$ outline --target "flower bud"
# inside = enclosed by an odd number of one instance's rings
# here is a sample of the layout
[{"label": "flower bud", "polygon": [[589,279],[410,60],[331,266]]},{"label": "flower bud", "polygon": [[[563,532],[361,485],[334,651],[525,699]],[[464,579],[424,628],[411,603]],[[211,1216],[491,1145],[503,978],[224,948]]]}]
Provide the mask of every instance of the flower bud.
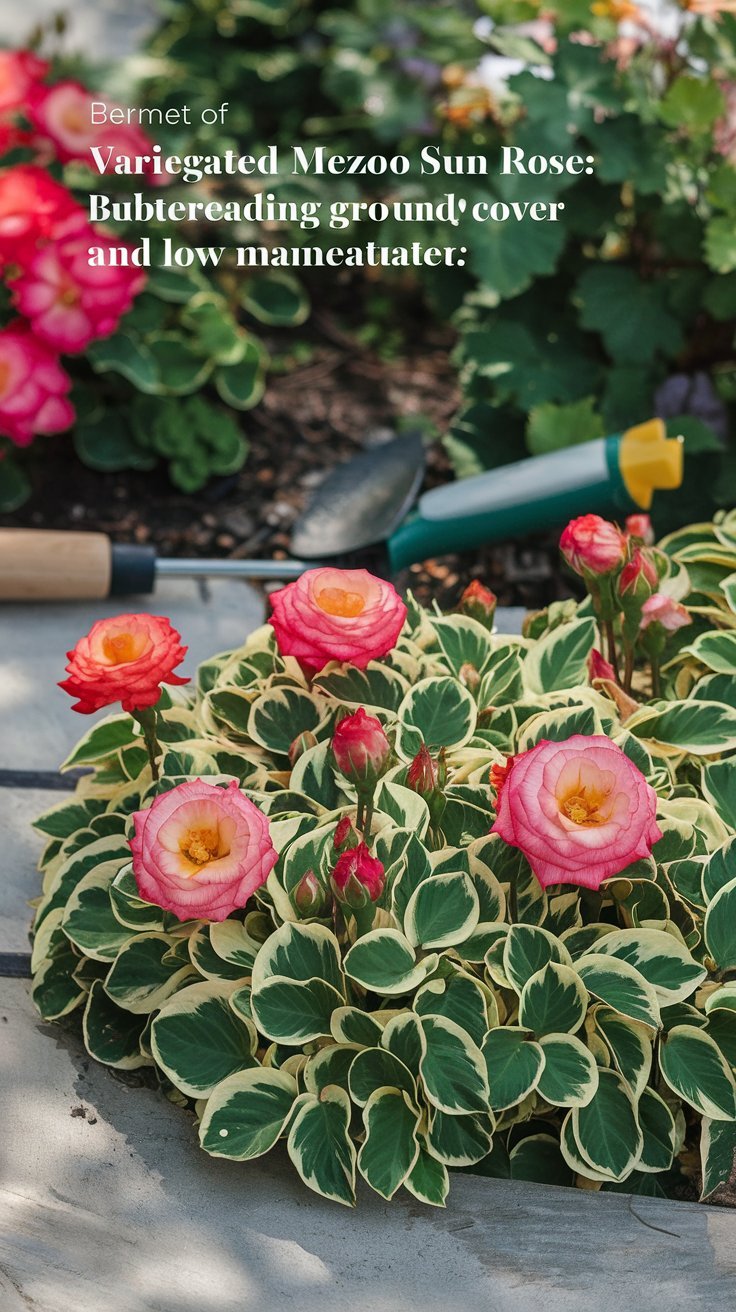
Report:
[{"label": "flower bud", "polygon": [[590,683],[592,684],[597,680],[604,680],[616,682],[616,676],[613,667],[595,647],[591,651],[587,661],[587,670]]},{"label": "flower bud", "polygon": [[460,668],[458,676],[462,684],[472,693],[476,693],[481,681],[481,677],[476,667],[469,662],[465,662]]},{"label": "flower bud", "polygon": [[627,535],[632,538],[638,539],[646,545],[653,546],[655,539],[655,535],[650,516],[644,513],[630,515],[626,518],[625,527]]},{"label": "flower bud", "polygon": [[382,725],[377,718],[367,715],[362,706],[355,713],[340,720],[335,729],[332,741],[332,749],[337,766],[343,775],[358,787],[372,787],[388,768],[391,757],[391,746]]},{"label": "flower bud", "polygon": [[424,743],[408,767],[406,778],[406,785],[425,800],[429,808],[431,824],[434,830],[438,827],[446,806],[444,791],[447,779],[446,753],[444,747],[440,751],[437,758],[433,758]]},{"label": "flower bud", "polygon": [[634,601],[642,603],[649,598],[658,585],[659,579],[656,567],[649,553],[637,547],[634,551],[631,558],[623,567],[618,583],[619,595],[623,601]]},{"label": "flower bud", "polygon": [[658,592],[649,597],[643,604],[640,628],[642,632],[654,625],[660,626],[665,633],[673,633],[692,622],[691,617],[687,609],[673,598],[663,593]]},{"label": "flower bud", "polygon": [[493,592],[474,579],[465,589],[460,599],[458,610],[463,614],[476,620],[488,629],[492,628],[498,599]]},{"label": "flower bud", "polygon": [[560,538],[560,549],[566,561],[577,574],[584,575],[606,575],[622,566],[626,557],[626,539],[617,526],[594,514],[588,514],[570,521]]},{"label": "flower bud", "polygon": [[288,750],[288,755],[290,763],[293,769],[300,757],[309,749],[317,745],[317,740],[314,734],[310,731],[304,731],[298,735],[292,742]]},{"label": "flower bud", "polygon": [[327,906],[327,893],[312,870],[308,870],[302,877],[292,892],[292,901],[297,911],[304,917],[319,917],[325,913]]},{"label": "flower bud", "polygon": [[340,856],[332,872],[332,884],[337,897],[349,907],[356,909],[366,905],[368,900],[375,902],[380,898],[384,885],[384,867],[381,861],[371,855],[365,843],[361,842],[358,846],[343,852]]},{"label": "flower bud", "polygon": [[358,845],[360,840],[358,835],[353,827],[352,822],[349,816],[344,816],[339,822],[335,830],[333,841],[334,849],[339,852],[347,848],[352,848]]}]

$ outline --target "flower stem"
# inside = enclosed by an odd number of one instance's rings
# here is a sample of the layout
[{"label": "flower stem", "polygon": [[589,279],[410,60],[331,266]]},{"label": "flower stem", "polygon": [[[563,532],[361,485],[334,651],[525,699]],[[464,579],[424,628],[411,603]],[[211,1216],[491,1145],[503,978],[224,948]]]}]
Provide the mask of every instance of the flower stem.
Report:
[{"label": "flower stem", "polygon": [[374,813],[374,802],[372,793],[367,802],[365,809],[365,815],[363,827],[363,836],[366,846],[370,843],[372,826]]},{"label": "flower stem", "polygon": [[652,693],[653,698],[657,698],[661,697],[661,686],[660,665],[659,656],[652,655],[651,660],[651,671]]},{"label": "flower stem", "polygon": [[133,718],[140,724],[151,767],[152,778],[155,782],[159,780],[160,776],[157,759],[161,752],[156,732],[156,714],[152,708],[145,708],[133,712]]},{"label": "flower stem", "polygon": [[606,637],[608,659],[615,672],[616,682],[620,684],[620,679],[618,663],[618,656],[614,629],[612,620],[606,620],[603,625]]},{"label": "flower stem", "polygon": [[634,648],[631,643],[625,642],[624,650],[625,652],[625,661],[623,687],[626,694],[631,694],[632,690],[634,667]]}]

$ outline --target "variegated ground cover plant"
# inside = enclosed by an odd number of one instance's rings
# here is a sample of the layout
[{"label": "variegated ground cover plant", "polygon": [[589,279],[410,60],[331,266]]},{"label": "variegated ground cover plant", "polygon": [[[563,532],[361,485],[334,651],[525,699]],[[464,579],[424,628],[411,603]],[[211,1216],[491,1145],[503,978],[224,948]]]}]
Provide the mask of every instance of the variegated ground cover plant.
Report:
[{"label": "variegated ground cover plant", "polygon": [[[352,1205],[358,1175],[386,1199],[403,1186],[424,1203],[444,1204],[450,1170],[658,1195],[697,1180],[706,1198],[731,1175],[736,1137],[736,514],[679,532],[652,550],[630,533],[616,540],[587,517],[568,529],[565,553],[587,580],[592,597],[531,616],[522,637],[493,632],[491,595],[477,587],[453,616],[403,605],[389,586],[360,572],[316,571],[277,595],[273,619],[242,646],[200,665],[194,688],[160,691],[182,653],[165,622],[139,616],[101,622],[73,653],[67,685],[85,711],[105,702],[104,681],[113,671],[116,699],[129,666],[132,714],[115,714],[91,727],[63,768],[89,767],[74,794],[36,821],[47,840],[33,944],[34,1000],[45,1020],[76,1019],[92,1058],[123,1071],[144,1067],[170,1098],[193,1109],[204,1151],[245,1163],[282,1142],[304,1183],[329,1199]],[[679,627],[651,620],[633,637],[627,569],[636,556],[640,611],[680,617]],[[537,751],[577,781],[528,784]],[[578,844],[562,879],[552,857],[567,841]],[[609,811],[630,807],[614,844]],[[610,872],[627,839],[639,855]],[[613,668],[631,645],[634,657],[619,683]],[[598,655],[600,625],[611,642],[608,662]]]}]

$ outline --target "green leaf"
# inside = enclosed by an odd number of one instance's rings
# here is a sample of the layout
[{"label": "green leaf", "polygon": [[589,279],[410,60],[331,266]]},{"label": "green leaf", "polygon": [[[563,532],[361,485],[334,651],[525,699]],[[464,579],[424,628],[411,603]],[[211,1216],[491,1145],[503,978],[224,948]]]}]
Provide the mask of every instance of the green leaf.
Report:
[{"label": "green leaf", "polygon": [[521,992],[528,979],[539,971],[551,961],[568,966],[572,966],[572,960],[563,943],[547,930],[531,925],[515,924],[511,926],[505,942],[504,955],[504,971],[516,989]]},{"label": "green leaf", "polygon": [[561,1153],[558,1140],[550,1135],[539,1134],[527,1136],[514,1146],[510,1154],[510,1171],[512,1179],[544,1184],[569,1185],[573,1183],[570,1170]]},{"label": "green leaf", "polygon": [[548,1034],[539,1040],[544,1058],[544,1064],[537,1086],[538,1093],[548,1102],[555,1106],[578,1107],[586,1105],[594,1097],[598,1087],[598,1068],[591,1053],[580,1040],[569,1034]]},{"label": "green leaf", "polygon": [[257,956],[252,971],[252,987],[254,996],[272,975],[296,981],[305,981],[320,978],[339,991],[343,988],[339,945],[333,933],[324,926],[316,924],[285,923],[267,937]]},{"label": "green leaf", "polygon": [[682,74],[671,83],[659,106],[659,114],[665,124],[684,131],[691,135],[707,133],[724,111],[725,105],[723,94],[715,81],[709,78],[703,78]]},{"label": "green leaf", "polygon": [[705,797],[715,808],[719,816],[730,829],[736,829],[736,759],[730,758],[720,761],[707,763],[703,768],[702,782]]},{"label": "green leaf", "polygon": [[404,698],[398,712],[400,727],[397,749],[405,760],[410,761],[423,743],[432,749],[463,746],[471,737],[475,728],[477,713],[476,704],[467,689],[455,679],[447,677],[423,678],[411,688]]},{"label": "green leaf", "polygon": [[438,1109],[452,1115],[487,1110],[489,1096],[486,1067],[481,1051],[466,1032],[453,1022],[439,1016],[422,1018],[422,1027],[426,1042],[426,1051],[421,1059],[420,1070],[428,1100]]},{"label": "green leaf", "polygon": [[469,976],[457,974],[447,979],[432,980],[420,988],[414,1000],[414,1008],[419,1016],[436,1015],[444,1016],[465,1030],[479,1046],[489,1028],[485,994],[480,984]]},{"label": "green leaf", "polygon": [[285,1071],[257,1067],[228,1076],[216,1086],[208,1101],[199,1126],[200,1145],[210,1155],[238,1161],[250,1160],[263,1155],[273,1147],[284,1129],[298,1092],[296,1080]]},{"label": "green leaf", "polygon": [[677,320],[665,307],[664,289],[660,283],[642,281],[632,269],[611,264],[597,264],[583,272],[576,288],[576,295],[582,303],[581,325],[585,328],[600,332],[607,351],[614,361],[641,364],[661,353],[671,358],[682,347],[682,330]]},{"label": "green leaf", "polygon": [[409,942],[414,946],[419,945],[423,948],[442,948],[462,943],[476,927],[479,917],[479,898],[468,875],[459,872],[436,875],[423,881],[409,899],[404,918],[404,931]]},{"label": "green leaf", "polygon": [[544,1067],[544,1054],[539,1043],[529,1040],[527,1030],[509,1026],[492,1029],[483,1042],[482,1048],[490,1091],[490,1106],[495,1110],[502,1110],[517,1105],[537,1086]]},{"label": "green leaf", "polygon": [[429,1205],[443,1207],[449,1190],[449,1178],[446,1166],[420,1146],[419,1154],[412,1170],[404,1182],[405,1187],[421,1202]]},{"label": "green leaf", "polygon": [[151,1063],[141,1051],[140,1041],[146,1019],[121,1008],[105,994],[102,980],[94,980],[90,989],[83,1018],[83,1031],[85,1044],[90,1055],[99,1062],[119,1069],[132,1070]]},{"label": "green leaf", "polygon": [[638,1170],[646,1172],[656,1172],[669,1170],[672,1165],[677,1144],[677,1132],[673,1116],[665,1101],[652,1088],[644,1088],[637,1107],[637,1114],[643,1137],[643,1144],[637,1166]]},{"label": "green leaf", "polygon": [[[484,294],[490,304],[518,295],[531,285],[536,276],[550,274],[554,271],[565,241],[565,227],[560,222],[515,223],[487,222],[482,224],[469,221],[458,229],[458,236],[468,247],[470,253],[469,262],[472,270],[483,285]],[[487,195],[482,197],[468,196],[469,203],[477,199],[488,200]]]},{"label": "green leaf", "polygon": [[736,632],[712,630],[698,635],[683,651],[691,654],[709,669],[717,673],[736,675]]},{"label": "green leaf", "polygon": [[494,1123],[491,1115],[450,1115],[434,1109],[430,1124],[428,1143],[431,1153],[448,1167],[458,1168],[473,1165],[483,1160],[491,1150]]},{"label": "green leaf", "polygon": [[583,618],[561,626],[539,640],[529,651],[524,664],[524,677],[527,688],[535,695],[575,687],[587,680],[586,663],[595,642],[595,621],[591,618]]},{"label": "green leaf", "polygon": [[587,1009],[587,993],[578,973],[569,966],[551,961],[527,980],[522,990],[519,1007],[519,1024],[539,1036],[551,1033],[571,1033],[577,1030],[582,1023]]},{"label": "green leaf", "polygon": [[73,431],[74,448],[80,460],[90,468],[102,472],[114,472],[125,469],[147,470],[153,468],[157,459],[142,448],[137,442],[129,415],[107,411],[95,413],[86,420],[78,422]]},{"label": "green leaf", "polygon": [[286,755],[293,741],[302,733],[315,730],[321,719],[321,709],[315,698],[297,688],[279,687],[265,692],[252,703],[248,721],[247,736],[260,745],[274,752]]},{"label": "green leaf", "polygon": [[119,374],[132,384],[137,390],[146,394],[153,394],[161,390],[158,368],[154,357],[143,341],[124,332],[118,332],[114,336],[93,342],[86,348],[85,353],[96,373],[114,372]]},{"label": "green leaf", "polygon": [[636,1162],[642,1147],[642,1133],[638,1124],[635,1105],[628,1089],[619,1075],[611,1070],[600,1070],[598,1092],[586,1106],[573,1108],[572,1117],[575,1139],[584,1157],[595,1170],[614,1180],[623,1180]]},{"label": "green leaf", "polygon": [[720,847],[707,858],[703,865],[702,884],[704,898],[706,902],[712,900],[720,889],[732,880],[736,864],[736,836]]},{"label": "green leaf", "polygon": [[391,929],[378,929],[361,936],[348,952],[344,961],[345,972],[360,985],[384,995],[402,994],[414,990],[436,967],[438,957],[434,953],[417,963],[412,946],[399,931]]},{"label": "green leaf", "polygon": [[610,956],[629,963],[652,985],[660,1004],[669,1005],[683,1001],[690,997],[706,976],[706,970],[691,955],[685,946],[673,935],[659,929],[637,928],[616,930],[600,939],[595,946],[596,955]]},{"label": "green leaf", "polygon": [[702,1180],[701,1200],[705,1200],[718,1188],[729,1184],[733,1172],[736,1155],[736,1124],[730,1121],[712,1120],[705,1115],[701,1124],[700,1153],[701,1158]]},{"label": "green leaf", "polygon": [[538,455],[575,445],[603,436],[605,431],[603,421],[597,410],[595,398],[588,397],[579,401],[563,405],[546,402],[534,408],[529,415],[526,432],[527,444],[532,455]]},{"label": "green leaf", "polygon": [[121,748],[126,747],[138,741],[136,725],[131,716],[126,714],[107,717],[94,725],[75,747],[59,769],[63,771],[82,765],[94,764],[114,755]]},{"label": "green leaf", "polygon": [[287,1142],[288,1153],[304,1183],[311,1189],[325,1197],[348,1206],[354,1206],[355,1200],[356,1151],[349,1133],[351,1108],[349,1096],[339,1086],[327,1086],[319,1096],[306,1094],[292,1123]]},{"label": "green leaf", "polygon": [[627,729],[638,737],[669,745],[698,756],[716,755],[736,748],[736,709],[718,702],[691,699],[687,701],[670,702],[643,708],[633,714],[627,722]]},{"label": "green leaf", "polygon": [[101,864],[91,869],[77,885],[68,900],[62,926],[65,934],[84,954],[97,961],[113,961],[120,950],[131,938],[131,931],[121,925],[114,913],[110,896],[110,887],[113,877],[117,872],[117,862],[112,861]]},{"label": "green leaf", "polygon": [[651,1031],[643,1025],[627,1019],[605,1006],[597,1006],[595,1010],[595,1024],[613,1058],[614,1065],[630,1089],[635,1100],[639,1098],[648,1081],[652,1065],[652,1040]]},{"label": "green leaf", "polygon": [[336,1042],[354,1043],[368,1047],[377,1046],[381,1041],[383,1031],[380,1023],[371,1016],[357,1007],[347,1006],[341,1006],[334,1011],[331,1020],[331,1033]]},{"label": "green leaf", "polygon": [[189,345],[183,336],[175,332],[150,334],[148,341],[148,348],[153,357],[158,372],[161,391],[166,394],[179,396],[193,393],[201,387],[211,372],[212,363]]},{"label": "green leaf", "polygon": [[243,357],[234,365],[217,367],[213,379],[218,394],[225,404],[237,410],[244,411],[252,409],[261,399],[265,389],[264,366],[264,354],[261,348],[253,339],[249,337]]},{"label": "green leaf", "polygon": [[80,960],[66,938],[62,936],[63,940],[51,955],[45,958],[34,972],[32,990],[33,1001],[43,1020],[50,1021],[59,1019],[74,1010],[85,997],[85,991],[73,974]]},{"label": "green leaf", "polygon": [[704,923],[704,935],[707,949],[720,972],[736,967],[736,877],[716,892],[707,910]]},{"label": "green leaf", "polygon": [[450,670],[453,674],[458,675],[463,665],[471,665],[480,675],[493,656],[493,641],[489,632],[482,624],[468,616],[454,615],[451,617],[443,618],[432,616],[431,624]]},{"label": "green leaf", "polygon": [[371,1094],[363,1110],[363,1118],[366,1136],[358,1156],[358,1166],[362,1175],[373,1189],[384,1198],[391,1199],[413,1169],[419,1154],[417,1131],[420,1115],[410,1104],[405,1094],[396,1088],[379,1088]]},{"label": "green leaf", "polygon": [[659,1006],[656,993],[652,985],[630,964],[615,957],[608,957],[601,953],[588,953],[579,960],[576,967],[580,977],[588,991],[621,1015],[656,1029],[660,1026]]},{"label": "green leaf", "polygon": [[388,1021],[379,1039],[380,1046],[398,1058],[411,1073],[415,1080],[419,1080],[421,1060],[426,1049],[424,1035],[417,1015],[410,1012],[399,1012]]},{"label": "green leaf", "polygon": [[275,975],[268,978],[258,989],[251,992],[251,1005],[254,1018],[260,1031],[269,1038],[281,1043],[299,1045],[330,1034],[332,1011],[344,1004],[344,994],[320,977],[305,980],[295,980]]},{"label": "green leaf", "polygon": [[112,1000],[127,1011],[146,1015],[160,1007],[194,972],[188,961],[183,963],[170,951],[177,941],[168,935],[154,932],[138,934],[122,947],[105,981],[105,991]]},{"label": "green leaf", "polygon": [[187,986],[166,1002],[151,1026],[151,1048],[155,1060],[181,1092],[192,1098],[208,1097],[220,1081],[237,1072],[256,1065],[255,1053],[257,1041],[254,1027],[230,1007],[229,998],[233,988],[231,984],[208,981]]},{"label": "green leaf", "polygon": [[358,1052],[351,1064],[348,1079],[348,1085],[352,1100],[360,1106],[365,1106],[375,1091],[387,1087],[403,1091],[415,1102],[417,1096],[416,1083],[410,1071],[398,1057],[381,1047],[374,1047]]},{"label": "green leaf", "polygon": [[689,1025],[681,1025],[673,1028],[663,1040],[660,1052],[660,1069],[665,1080],[671,1089],[704,1116],[714,1120],[736,1121],[736,1085],[731,1071],[714,1040],[701,1030]]},{"label": "green leaf", "polygon": [[243,307],[260,322],[270,326],[295,327],[305,322],[310,312],[309,298],[305,290],[297,280],[286,273],[275,272],[250,277],[245,284],[242,300]]}]

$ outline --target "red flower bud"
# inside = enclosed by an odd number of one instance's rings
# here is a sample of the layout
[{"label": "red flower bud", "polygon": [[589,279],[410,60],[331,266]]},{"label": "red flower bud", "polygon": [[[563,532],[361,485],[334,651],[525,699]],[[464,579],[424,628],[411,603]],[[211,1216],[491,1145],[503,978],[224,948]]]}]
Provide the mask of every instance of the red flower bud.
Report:
[{"label": "red flower bud", "polygon": [[436,759],[432,756],[424,743],[407,769],[406,784],[427,802],[429,808],[431,824],[434,829],[438,827],[446,806],[444,791],[447,779],[446,751],[442,747]]},{"label": "red flower bud", "polygon": [[308,870],[302,877],[292,892],[292,900],[295,907],[302,916],[318,917],[326,911],[327,897],[325,890],[312,870]]},{"label": "red flower bud", "polygon": [[640,539],[645,545],[653,545],[655,540],[655,535],[650,516],[644,513],[630,515],[626,518],[625,525],[626,533],[632,538]]},{"label": "red flower bud", "polygon": [[597,680],[606,680],[616,683],[616,676],[613,667],[602,655],[596,648],[591,650],[587,663],[588,676],[592,685]]},{"label": "red flower bud", "polygon": [[658,585],[659,579],[656,567],[649,553],[637,547],[634,551],[631,558],[624,566],[619,579],[619,592],[622,598],[629,596],[642,601],[646,600]]},{"label": "red flower bud", "polygon": [[314,734],[310,731],[304,731],[298,735],[292,742],[288,751],[288,755],[290,763],[293,769],[300,757],[309,749],[317,745],[317,740]]},{"label": "red flower bud", "polygon": [[560,550],[568,563],[577,574],[604,575],[610,573],[623,564],[626,556],[626,539],[617,526],[594,514],[588,514],[571,521],[563,532],[560,541]]},{"label": "red flower bud", "polygon": [[364,785],[372,786],[384,774],[390,763],[391,747],[382,725],[377,718],[367,715],[362,706],[353,714],[343,718],[336,726],[332,741],[332,749],[338,768],[345,777],[358,786]]},{"label": "red flower bud", "polygon": [[361,842],[358,846],[343,852],[338,859],[332,873],[332,882],[338,896],[350,906],[365,905],[366,897],[375,902],[380,898],[384,885],[384,867],[381,861],[371,855],[365,843]]},{"label": "red flower bud", "polygon": [[488,629],[492,628],[498,599],[494,593],[483,585],[475,578],[465,589],[461,596],[458,608],[460,612],[476,620]]},{"label": "red flower bud", "polygon": [[333,839],[334,850],[339,851],[348,846],[353,847],[357,846],[360,840],[353,826],[349,816],[344,816],[337,825]]},{"label": "red flower bud", "polygon": [[496,796],[496,805],[498,806],[503,788],[514,765],[515,757],[510,755],[503,765],[495,763],[490,767],[489,778],[490,785]]},{"label": "red flower bud", "polygon": [[464,662],[460,668],[458,676],[461,682],[473,694],[478,688],[481,681],[481,677],[476,667],[471,662]]}]

